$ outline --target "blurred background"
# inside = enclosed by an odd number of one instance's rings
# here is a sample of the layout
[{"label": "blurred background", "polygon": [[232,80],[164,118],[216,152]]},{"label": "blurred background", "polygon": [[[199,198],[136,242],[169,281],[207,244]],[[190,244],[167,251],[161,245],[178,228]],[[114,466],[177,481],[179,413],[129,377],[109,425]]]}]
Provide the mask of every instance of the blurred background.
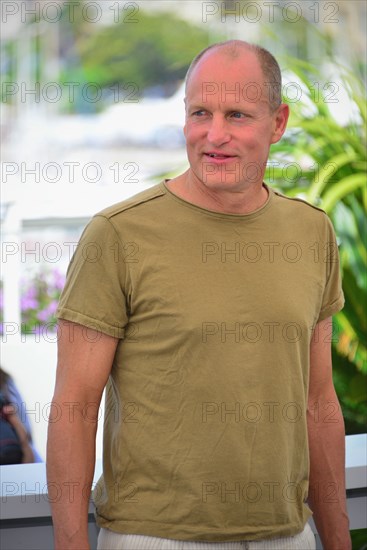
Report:
[{"label": "blurred background", "polygon": [[[187,169],[182,127],[184,123],[183,80],[192,57],[211,43],[232,38],[244,39],[267,47],[279,60],[284,76],[283,95],[293,111],[286,137],[272,149],[265,181],[286,194],[302,197],[326,210],[334,223],[340,247],[346,306],[335,318],[333,344],[335,385],[343,410],[347,434],[365,433],[367,416],[366,389],[366,262],[366,117],[365,94],[366,70],[366,2],[362,1],[185,1],[49,1],[2,1],[1,6],[1,121],[2,155],[1,236],[2,268],[0,284],[2,351],[2,367],[13,377],[27,406],[37,448],[44,459],[48,413],[55,379],[56,353],[55,311],[69,261],[84,226],[95,212]],[[101,456],[100,432],[96,455]]]}]

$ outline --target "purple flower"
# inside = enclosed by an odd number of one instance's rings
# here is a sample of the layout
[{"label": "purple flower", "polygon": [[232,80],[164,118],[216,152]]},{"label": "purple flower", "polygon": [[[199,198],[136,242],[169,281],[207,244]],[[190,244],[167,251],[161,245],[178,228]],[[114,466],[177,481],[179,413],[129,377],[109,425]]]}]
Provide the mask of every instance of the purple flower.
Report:
[{"label": "purple flower", "polygon": [[22,296],[21,301],[21,307],[22,311],[28,310],[31,309],[37,309],[38,305],[38,304],[37,300],[33,298],[26,295],[27,296]]},{"label": "purple flower", "polygon": [[63,288],[65,284],[65,276],[57,270],[55,270],[54,273],[54,284],[56,289],[61,291]]},{"label": "purple flower", "polygon": [[23,332],[42,331],[44,325],[54,321],[59,297],[65,283],[65,275],[58,270],[53,270],[41,272],[32,278],[22,281],[21,286],[23,290],[21,299],[22,319],[27,325]]},{"label": "purple flower", "polygon": [[38,311],[37,318],[40,322],[45,323],[47,322],[49,316],[47,312],[47,307],[46,309],[39,312]]},{"label": "purple flower", "polygon": [[38,324],[36,324],[32,330],[31,333],[40,334],[42,333],[42,325]]},{"label": "purple flower", "polygon": [[54,315],[56,311],[57,307],[57,303],[54,299],[46,308],[39,312],[38,312],[37,316],[38,320],[44,323],[48,322]]},{"label": "purple flower", "polygon": [[37,290],[35,286],[28,281],[21,280],[21,288],[25,289],[23,295],[28,297],[29,298],[36,298],[37,294]]},{"label": "purple flower", "polygon": [[[33,285],[31,286],[26,287],[25,291],[21,297],[21,307],[22,311],[32,309],[37,309],[38,305],[36,288]],[[24,283],[23,281],[22,287],[24,287]]]}]

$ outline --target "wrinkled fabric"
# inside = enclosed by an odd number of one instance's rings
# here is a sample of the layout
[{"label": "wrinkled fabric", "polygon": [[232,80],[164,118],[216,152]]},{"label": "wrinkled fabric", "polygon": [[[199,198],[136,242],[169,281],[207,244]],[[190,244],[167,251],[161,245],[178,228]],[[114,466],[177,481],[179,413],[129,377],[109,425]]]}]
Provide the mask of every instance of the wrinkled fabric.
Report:
[{"label": "wrinkled fabric", "polygon": [[98,526],[120,532],[189,541],[234,541],[293,536],[302,530],[311,512],[305,502],[308,494],[309,458],[306,415],[309,375],[309,354],[311,337],[317,323],[337,312],[344,304],[340,283],[338,253],[333,229],[326,213],[300,200],[283,197],[270,189],[267,202],[260,209],[245,215],[217,213],[194,205],[172,194],[163,183],[96,215],[84,232],[69,269],[66,285],[59,305],[58,316],[120,338],[106,391],[104,431],[103,475],[94,490]]}]

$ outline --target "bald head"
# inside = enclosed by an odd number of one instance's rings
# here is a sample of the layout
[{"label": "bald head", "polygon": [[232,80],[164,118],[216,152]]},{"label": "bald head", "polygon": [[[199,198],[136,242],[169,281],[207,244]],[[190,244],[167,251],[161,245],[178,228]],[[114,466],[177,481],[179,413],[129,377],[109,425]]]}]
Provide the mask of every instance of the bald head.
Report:
[{"label": "bald head", "polygon": [[186,74],[186,89],[194,71],[201,61],[215,53],[220,54],[232,60],[239,58],[245,53],[252,53],[256,56],[262,71],[264,79],[268,89],[269,101],[269,106],[272,111],[276,110],[282,102],[281,93],[281,75],[280,68],[276,60],[271,53],[262,47],[239,40],[231,40],[213,44],[201,51],[193,60]]}]

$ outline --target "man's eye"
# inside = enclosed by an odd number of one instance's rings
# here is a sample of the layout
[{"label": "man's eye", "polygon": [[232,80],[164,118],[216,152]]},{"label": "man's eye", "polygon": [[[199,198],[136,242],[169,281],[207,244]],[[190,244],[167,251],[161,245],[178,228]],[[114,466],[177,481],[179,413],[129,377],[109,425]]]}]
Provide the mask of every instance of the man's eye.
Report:
[{"label": "man's eye", "polygon": [[231,115],[232,117],[237,118],[245,118],[246,115],[244,113],[238,112],[233,112]]},{"label": "man's eye", "polygon": [[205,112],[204,110],[198,110],[194,112],[193,111],[192,116],[202,116],[206,113]]}]

